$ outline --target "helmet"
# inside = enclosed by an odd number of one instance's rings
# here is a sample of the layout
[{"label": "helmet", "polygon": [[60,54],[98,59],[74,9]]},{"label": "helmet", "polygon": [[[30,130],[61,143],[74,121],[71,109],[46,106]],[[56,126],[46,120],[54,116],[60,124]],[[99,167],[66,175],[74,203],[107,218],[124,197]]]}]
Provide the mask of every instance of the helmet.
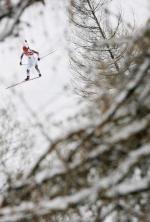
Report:
[{"label": "helmet", "polygon": [[29,48],[27,41],[26,39],[23,44],[23,47],[22,48],[24,52],[27,52]]},{"label": "helmet", "polygon": [[24,46],[23,45],[23,49],[22,47],[23,51],[25,51],[25,53],[28,49],[28,47]]}]

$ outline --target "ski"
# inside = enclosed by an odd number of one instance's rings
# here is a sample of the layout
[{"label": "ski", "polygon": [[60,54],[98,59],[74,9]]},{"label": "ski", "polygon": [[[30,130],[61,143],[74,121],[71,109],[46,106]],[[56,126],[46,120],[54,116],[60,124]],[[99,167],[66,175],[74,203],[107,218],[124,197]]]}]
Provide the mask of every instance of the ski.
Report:
[{"label": "ski", "polygon": [[37,76],[39,77],[35,77],[28,80],[24,80],[20,82],[7,87],[6,89],[8,89],[16,86],[24,83],[27,82],[34,80],[41,77],[42,76]]}]

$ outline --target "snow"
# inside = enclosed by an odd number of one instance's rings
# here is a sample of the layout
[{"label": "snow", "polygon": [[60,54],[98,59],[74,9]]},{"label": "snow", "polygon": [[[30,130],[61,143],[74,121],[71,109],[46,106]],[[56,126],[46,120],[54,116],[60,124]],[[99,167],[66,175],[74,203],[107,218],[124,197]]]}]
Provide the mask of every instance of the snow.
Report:
[{"label": "snow", "polygon": [[142,27],[145,23],[146,22],[148,17],[149,17],[149,13],[150,7],[149,0],[143,0],[145,1],[137,0],[131,0],[133,1],[128,0],[124,1],[125,0],[114,0],[109,4],[110,8],[110,11],[114,12],[116,14],[121,12],[122,15],[126,22],[130,23],[134,26]]},{"label": "snow", "polygon": [[[25,71],[25,67],[18,66],[21,52],[21,45],[24,39],[27,39],[30,45],[34,48],[40,51],[41,55],[45,55],[48,52],[54,49],[58,49],[55,53],[44,59],[38,64],[44,76],[36,81],[14,88],[17,93],[23,93],[25,99],[29,105],[42,121],[47,113],[53,113],[53,122],[66,122],[67,118],[71,115],[73,116],[81,110],[77,105],[78,97],[74,95],[70,89],[67,95],[64,90],[64,85],[70,84],[71,75],[67,53],[68,43],[66,38],[68,31],[68,19],[66,13],[65,5],[67,5],[67,1],[58,1],[57,4],[55,0],[46,2],[46,7],[40,5],[37,7],[33,5],[24,13],[21,19],[24,24],[22,31],[21,29],[19,39],[6,39],[5,42],[0,44],[1,50],[3,53],[0,54],[0,66],[3,67],[3,77],[6,86],[11,84],[11,83],[20,81],[26,76]],[[141,13],[132,7],[135,6],[135,2],[132,4],[127,0],[125,5],[123,1],[121,1],[118,7],[118,1],[113,1],[112,5],[112,9],[122,8],[125,11],[124,15],[127,19],[129,17],[125,15],[131,7],[135,12],[135,18],[137,13]],[[23,122],[26,118],[27,112],[22,102],[17,99],[13,98],[12,99],[17,106],[18,116]],[[55,135],[60,133],[57,127],[53,127],[54,135]],[[24,25],[28,21],[30,17],[30,21],[31,28]],[[61,131],[68,126],[68,124],[64,124]],[[33,75],[35,75],[35,71],[33,69]],[[139,1],[136,5],[138,8]],[[12,94],[11,90],[8,95]],[[6,66],[8,62],[10,66]],[[143,19],[146,17],[146,12]],[[71,130],[69,126],[68,131]],[[8,61],[5,63],[2,61]]]},{"label": "snow", "polygon": [[142,190],[145,191],[143,190],[149,189],[150,179],[150,175],[149,177],[143,178],[139,180],[140,181],[134,180],[132,178],[132,180],[125,183],[125,182],[122,184],[120,184],[113,189],[111,190],[113,191],[108,192],[108,196],[116,196],[114,195],[118,196],[120,195],[122,196],[130,193],[134,193],[138,192]]},{"label": "snow", "polygon": [[[39,4],[39,7],[32,6],[22,15],[21,20],[24,24],[23,28],[20,27],[20,36],[18,39],[7,38],[4,42],[0,42],[0,68],[2,66],[0,92],[0,108],[9,109],[9,101],[13,101],[17,109],[16,119],[18,118],[23,124],[27,124],[28,128],[33,125],[36,126],[32,129],[36,136],[36,143],[33,148],[34,151],[30,157],[34,163],[38,162],[39,156],[44,153],[48,152],[49,148],[49,142],[60,135],[63,137],[69,131],[78,128],[78,122],[68,122],[68,118],[73,118],[81,112],[85,107],[85,105],[78,105],[79,96],[74,95],[70,81],[71,77],[67,50],[68,46],[67,35],[68,37],[68,19],[66,13],[65,5],[67,5],[67,1],[60,1],[52,0],[46,2],[46,7]],[[10,214],[10,218],[6,218],[2,221],[14,221],[14,218],[21,217],[22,213],[15,215],[15,211],[20,212],[29,209],[37,209],[37,213],[40,208],[50,210],[58,209],[62,210],[66,209],[69,204],[77,204],[77,202],[89,196],[91,192],[96,193],[100,191],[102,187],[106,188],[118,182],[127,172],[131,165],[136,162],[141,155],[145,156],[150,154],[150,144],[135,151],[133,151],[129,157],[118,167],[117,171],[113,172],[110,178],[103,178],[97,185],[93,185],[92,188],[86,189],[76,194],[62,198],[57,198],[52,201],[45,201],[40,203],[37,207],[32,203],[27,202],[13,209],[8,208],[3,211],[0,210],[0,214]],[[25,66],[23,67],[19,66],[19,59],[21,52],[21,46],[24,39],[27,39],[32,48],[39,50],[41,56],[45,55],[50,51],[56,49],[56,52],[40,61],[39,64],[40,69],[43,75],[42,78],[28,83],[11,90],[6,91],[4,87],[21,80],[26,76]],[[111,2],[113,11],[121,7],[125,18],[130,21],[132,17],[130,11],[134,11],[136,21],[138,20],[138,26],[142,25],[149,15],[145,6],[148,6],[148,0],[144,3],[139,0],[133,1],[118,1],[116,0]],[[131,181],[118,185],[116,188],[112,188],[107,196],[113,196],[117,194],[123,195],[127,192],[131,192],[149,187],[150,178],[144,178],[137,186],[137,182]],[[137,122],[130,125],[119,132],[114,137],[110,138],[111,142],[126,138],[132,132],[136,132],[147,124],[147,119],[141,122]],[[51,172],[43,171],[37,174],[34,179],[36,183],[40,184],[44,179],[53,177],[59,174],[65,173],[65,167],[59,167],[51,170]],[[102,121],[102,123],[107,120],[113,114],[117,107],[127,95],[127,90],[119,96],[117,101],[110,113],[106,113],[105,117]],[[21,166],[19,157],[10,158],[9,166],[17,169]],[[87,158],[99,155],[109,147],[102,147],[90,152]],[[10,21],[10,24],[2,35],[0,35],[0,41],[10,31],[14,21]],[[142,78],[142,70],[140,70],[138,77],[135,82],[132,82],[129,89],[134,87],[137,82]],[[71,169],[77,167],[82,161],[77,157],[75,162],[72,162]],[[25,179],[30,171],[30,166],[26,168]],[[5,180],[2,174],[0,177],[0,186]],[[87,120],[82,120],[83,128],[88,124]],[[24,94],[25,103],[17,94]],[[128,39],[120,39],[120,43],[126,43]],[[29,20],[31,28],[25,25]],[[20,12],[18,10],[15,20],[18,17]],[[32,75],[33,77],[36,73],[33,69]],[[64,90],[66,85],[69,85],[68,89]],[[1,29],[5,27],[5,24],[2,24]],[[147,63],[142,68],[146,68]],[[100,44],[106,44],[105,41]],[[110,216],[108,220],[112,221]],[[37,124],[39,131],[37,130]]]},{"label": "snow", "polygon": [[125,140],[130,137],[134,135],[143,130],[149,126],[150,116],[146,117],[148,118],[145,118],[141,121],[136,121],[126,126],[121,130],[121,129],[118,131],[113,133],[115,134],[111,137],[113,138],[109,138],[107,142],[112,143],[114,144],[118,142],[118,141]]},{"label": "snow", "polygon": [[[8,104],[5,105],[6,98],[14,103],[17,109],[17,114],[16,119],[19,119],[23,125],[27,125],[29,128],[33,128],[33,124],[35,127],[30,132],[34,131],[36,138],[36,143],[33,148],[35,149],[33,156],[35,160],[47,147],[50,139],[57,136],[62,132],[64,132],[64,127],[56,124],[62,121],[66,123],[68,116],[76,116],[75,109],[76,110],[77,97],[73,95],[71,88],[67,94],[63,87],[68,85],[71,77],[69,67],[67,51],[66,49],[68,44],[66,38],[68,26],[68,21],[66,13],[66,9],[67,1],[60,2],[52,1],[46,1],[46,7],[40,4],[37,6],[32,6],[25,12],[21,18],[23,28],[21,29],[19,38],[7,38],[4,42],[0,42],[0,47],[1,51],[0,56],[0,67],[2,67],[2,73],[1,77],[3,80],[3,86],[1,83],[1,88],[2,88],[0,96],[2,105],[8,108]],[[26,75],[25,66],[19,66],[19,62],[22,43],[24,39],[27,39],[31,48],[34,48],[39,51],[41,56],[46,55],[48,52],[56,49],[56,52],[50,55],[39,62],[39,66],[42,73],[42,78],[38,79],[39,80],[29,82],[16,87],[9,90],[5,90],[6,87],[14,83],[22,81]],[[36,72],[32,69],[31,76],[35,76]],[[26,26],[26,22],[30,22],[31,27]],[[45,133],[50,131],[49,136]],[[71,126],[66,129],[69,131]],[[44,121],[45,127],[42,126]],[[20,96],[23,95],[24,99]],[[49,117],[51,113],[52,117]],[[64,125],[68,126],[70,125],[66,124]],[[36,147],[42,147],[40,149]]]}]

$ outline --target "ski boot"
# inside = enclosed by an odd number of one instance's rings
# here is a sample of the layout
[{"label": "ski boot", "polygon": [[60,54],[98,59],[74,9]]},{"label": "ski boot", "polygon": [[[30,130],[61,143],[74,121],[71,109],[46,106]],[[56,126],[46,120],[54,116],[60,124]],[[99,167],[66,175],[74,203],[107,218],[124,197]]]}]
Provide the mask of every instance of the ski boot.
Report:
[{"label": "ski boot", "polygon": [[25,80],[26,81],[28,81],[30,78],[30,76],[27,76]]}]

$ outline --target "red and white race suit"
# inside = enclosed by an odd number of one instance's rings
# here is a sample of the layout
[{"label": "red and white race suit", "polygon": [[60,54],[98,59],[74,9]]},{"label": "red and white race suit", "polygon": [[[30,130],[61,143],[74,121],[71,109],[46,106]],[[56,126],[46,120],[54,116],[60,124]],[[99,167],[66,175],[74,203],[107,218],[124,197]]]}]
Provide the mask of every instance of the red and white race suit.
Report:
[{"label": "red and white race suit", "polygon": [[34,68],[37,64],[37,59],[34,55],[34,52],[28,48],[25,52],[24,50],[24,54],[27,56],[28,60],[27,65],[27,69],[30,70],[34,65]]}]

